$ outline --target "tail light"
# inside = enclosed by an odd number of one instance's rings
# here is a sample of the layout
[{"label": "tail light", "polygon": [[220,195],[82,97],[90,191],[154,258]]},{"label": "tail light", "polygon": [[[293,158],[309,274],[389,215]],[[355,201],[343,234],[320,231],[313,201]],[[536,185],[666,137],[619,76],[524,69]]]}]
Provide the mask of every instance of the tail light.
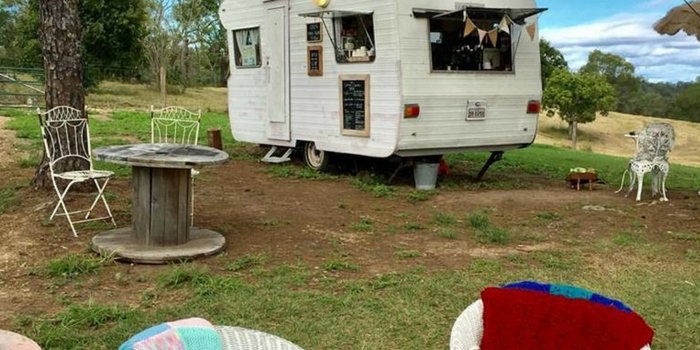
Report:
[{"label": "tail light", "polygon": [[541,105],[540,101],[536,100],[532,100],[528,102],[527,109],[527,114],[539,114],[541,110]]},{"label": "tail light", "polygon": [[420,106],[417,104],[406,104],[404,107],[404,118],[415,118],[419,117],[420,113]]}]

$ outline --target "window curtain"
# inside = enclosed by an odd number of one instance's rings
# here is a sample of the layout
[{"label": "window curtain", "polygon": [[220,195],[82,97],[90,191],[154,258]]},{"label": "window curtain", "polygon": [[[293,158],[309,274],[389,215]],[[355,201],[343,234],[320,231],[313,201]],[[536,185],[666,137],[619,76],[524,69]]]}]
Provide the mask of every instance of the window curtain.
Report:
[{"label": "window curtain", "polygon": [[254,29],[240,30],[235,32],[236,45],[241,55],[241,65],[244,67],[254,67],[259,65],[257,50],[260,40],[260,36],[259,29],[255,28]]}]

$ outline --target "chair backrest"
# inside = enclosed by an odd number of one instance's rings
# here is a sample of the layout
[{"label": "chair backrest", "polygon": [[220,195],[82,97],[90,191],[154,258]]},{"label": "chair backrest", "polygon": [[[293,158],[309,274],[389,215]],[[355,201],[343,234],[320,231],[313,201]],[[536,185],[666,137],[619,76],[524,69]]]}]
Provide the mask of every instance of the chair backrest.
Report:
[{"label": "chair backrest", "polygon": [[40,123],[45,152],[48,159],[50,171],[53,173],[55,164],[59,162],[78,159],[83,160],[89,164],[90,169],[92,169],[90,137],[88,121],[80,110],[67,106],[57,106],[45,112],[37,111]]},{"label": "chair backrest", "polygon": [[637,153],[634,159],[652,160],[660,158],[667,160],[675,144],[675,132],[672,126],[667,123],[655,123],[647,126],[639,132],[636,138],[637,148]]},{"label": "chair backrest", "polygon": [[191,144],[195,145],[198,143],[201,114],[201,109],[195,113],[181,107],[172,106],[157,110],[151,105],[151,143]]}]

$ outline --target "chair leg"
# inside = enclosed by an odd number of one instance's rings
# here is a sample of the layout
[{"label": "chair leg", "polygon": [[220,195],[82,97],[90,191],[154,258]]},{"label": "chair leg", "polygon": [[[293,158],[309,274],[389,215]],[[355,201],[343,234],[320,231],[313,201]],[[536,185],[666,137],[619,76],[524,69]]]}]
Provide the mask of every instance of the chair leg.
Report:
[{"label": "chair leg", "polygon": [[50,217],[49,221],[53,220],[53,219],[57,213],[59,207],[61,207],[68,221],[74,236],[74,237],[78,237],[77,233],[73,224],[72,219],[68,210],[65,204],[64,200],[69,190],[75,182],[72,182],[68,184],[62,193],[60,193],[54,181],[54,187],[59,195],[59,202]]},{"label": "chair leg", "polygon": [[190,206],[191,204],[190,217],[190,227],[194,227],[194,178],[192,178],[191,182],[190,193],[190,197],[191,201]]},{"label": "chair leg", "polygon": [[665,202],[669,201],[667,197],[665,184],[668,173],[664,172],[662,172],[661,175],[661,191],[662,197],[661,201]]},{"label": "chair leg", "polygon": [[640,201],[641,199],[642,190],[643,184],[643,179],[644,175],[643,173],[639,173],[638,175],[637,173],[637,180],[638,184],[636,201]]},{"label": "chair leg", "polygon": [[98,190],[98,193],[93,202],[85,217],[86,221],[88,219],[91,213],[94,209],[98,201],[101,199],[108,214],[108,217],[111,221],[112,225],[116,227],[116,223],[114,219],[110,208],[108,204],[104,195],[104,192],[109,182],[110,178],[106,178],[104,182],[101,187],[97,179],[93,179],[94,182]]}]

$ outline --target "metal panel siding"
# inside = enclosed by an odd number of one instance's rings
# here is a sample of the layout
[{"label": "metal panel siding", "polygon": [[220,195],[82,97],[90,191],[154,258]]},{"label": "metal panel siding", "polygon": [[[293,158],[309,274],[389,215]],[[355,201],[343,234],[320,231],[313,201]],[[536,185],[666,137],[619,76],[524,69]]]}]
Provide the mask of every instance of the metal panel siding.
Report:
[{"label": "metal panel siding", "polygon": [[[541,99],[540,63],[538,41],[531,41],[527,32],[523,29],[514,66],[514,73],[430,73],[430,50],[428,36],[428,19],[415,19],[412,15],[412,8],[454,9],[455,1],[435,0],[416,0],[408,2],[399,2],[399,30],[401,46],[402,80],[403,98],[406,103],[418,103],[421,107],[420,118],[401,121],[398,151],[443,148],[463,149],[468,148],[482,148],[492,146],[496,149],[501,145],[528,144],[534,140],[537,127],[537,116],[525,114],[528,100]],[[466,121],[468,100],[482,100],[488,103],[487,119],[483,121]],[[491,0],[482,2],[487,7],[502,8],[526,8],[536,6],[532,0]]]},{"label": "metal panel siding", "polygon": [[[396,14],[396,1],[352,0],[333,0],[326,10],[340,10],[366,12],[374,12],[375,42],[377,59],[372,63],[338,64],[335,60],[334,50],[328,34],[323,28],[323,60],[324,74],[320,77],[308,77],[307,72],[307,58],[306,23],[319,21],[311,18],[303,18],[298,14],[319,11],[309,0],[291,0],[290,5],[290,56],[292,145],[298,140],[315,141],[319,149],[335,152],[358,154],[376,157],[385,157],[394,153],[398,137],[399,122],[402,116],[398,53],[398,26]],[[232,74],[229,80],[229,108],[234,136],[240,141],[267,144],[280,144],[265,137],[265,116],[267,95],[265,69],[235,69],[232,64]],[[370,74],[370,103],[371,133],[369,138],[341,136],[340,123],[339,76],[345,74]],[[222,5],[222,21],[230,33],[232,29],[258,26],[265,22],[261,0],[225,0]],[[266,56],[266,42],[261,42],[262,58]],[[229,51],[233,54],[232,37],[229,32]],[[327,20],[328,28],[333,31],[332,20]]]},{"label": "metal panel siding", "polygon": [[[266,143],[266,131],[267,95],[266,72],[264,68],[236,69],[234,61],[233,30],[246,28],[261,27],[261,48],[265,48],[267,43],[263,31],[262,25],[265,21],[265,8],[260,0],[229,0],[223,2],[220,8],[220,18],[227,31],[228,43],[228,49],[230,60],[231,74],[228,80],[228,108],[231,121],[231,128],[234,136],[238,141],[257,143]],[[260,56],[264,57],[264,53]]]}]

